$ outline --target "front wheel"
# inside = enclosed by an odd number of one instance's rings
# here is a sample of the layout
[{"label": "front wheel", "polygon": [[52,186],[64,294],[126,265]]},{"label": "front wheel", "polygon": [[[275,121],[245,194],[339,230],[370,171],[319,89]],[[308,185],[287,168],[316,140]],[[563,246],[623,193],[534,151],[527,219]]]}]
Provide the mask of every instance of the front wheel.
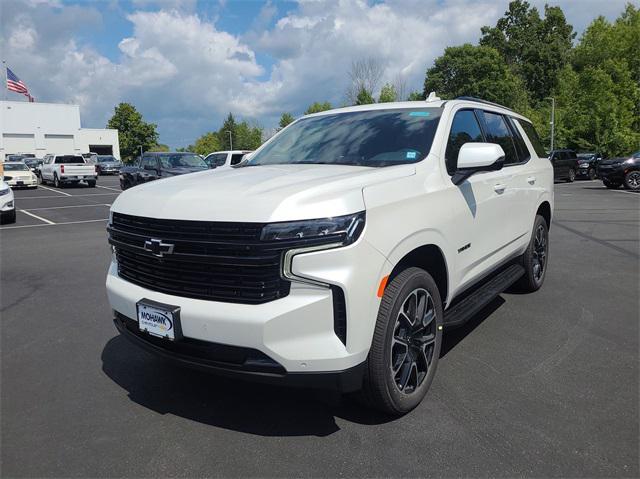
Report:
[{"label": "front wheel", "polygon": [[576,176],[576,172],[575,169],[571,168],[569,171],[568,175],[567,182],[571,183],[575,181]]},{"label": "front wheel", "polygon": [[537,215],[534,222],[533,233],[526,251],[521,258],[521,263],[525,270],[525,273],[515,285],[516,289],[522,292],[533,292],[538,290],[542,285],[546,275],[549,251],[548,240],[548,226],[545,219],[541,215]]},{"label": "front wheel", "polygon": [[440,353],[442,341],[443,310],[439,291],[433,278],[426,271],[412,266],[398,274],[386,288],[381,303],[364,377],[362,397],[371,406],[390,415],[401,415],[410,411],[420,403],[426,394],[434,377]]},{"label": "front wheel", "polygon": [[590,180],[594,180],[598,177],[597,176],[596,172],[594,168],[590,168],[588,171],[588,176]]},{"label": "front wheel", "polygon": [[626,174],[624,180],[624,187],[631,190],[636,191],[640,190],[640,171],[631,171]]}]

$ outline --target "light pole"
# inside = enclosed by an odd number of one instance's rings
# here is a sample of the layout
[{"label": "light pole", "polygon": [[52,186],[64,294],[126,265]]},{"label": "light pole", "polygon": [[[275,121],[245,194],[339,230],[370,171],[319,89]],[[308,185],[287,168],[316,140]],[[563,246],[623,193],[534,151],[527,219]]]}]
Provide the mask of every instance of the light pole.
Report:
[{"label": "light pole", "polygon": [[552,103],[551,120],[550,124],[551,126],[551,151],[555,150],[554,149],[554,142],[555,120],[555,98],[553,97],[548,97],[545,99],[550,99]]},{"label": "light pole", "polygon": [[230,145],[230,150],[233,150],[232,137],[232,132],[230,130],[226,130],[226,131],[229,135]]}]

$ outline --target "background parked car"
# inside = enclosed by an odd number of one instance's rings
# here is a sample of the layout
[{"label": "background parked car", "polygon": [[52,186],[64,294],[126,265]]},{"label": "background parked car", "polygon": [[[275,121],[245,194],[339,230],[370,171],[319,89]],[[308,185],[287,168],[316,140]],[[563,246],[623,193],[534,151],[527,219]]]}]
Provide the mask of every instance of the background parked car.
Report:
[{"label": "background parked car", "polygon": [[33,157],[35,158],[24,158],[24,162],[29,168],[36,176],[39,176],[39,166],[43,164],[43,159]]},{"label": "background parked car", "polygon": [[80,155],[71,154],[67,155],[55,155],[49,154],[45,156],[43,164],[41,167],[41,179],[42,183],[51,182],[58,188],[68,184],[77,184],[81,181],[86,181],[89,187],[95,187],[97,180],[97,173],[94,165],[86,163],[84,158]]},{"label": "background parked car", "polygon": [[202,157],[194,153],[186,152],[164,152],[160,153],[150,152],[144,154],[134,165],[121,167],[119,176],[120,180],[120,185],[123,190],[127,189],[138,184],[163,178],[206,170],[208,167]]},{"label": "background parked car", "polygon": [[95,158],[95,166],[98,173],[100,175],[118,174],[123,163],[112,155],[97,155]]},{"label": "background parked car", "polygon": [[549,158],[553,166],[554,174],[554,181],[565,180],[568,182],[573,182],[576,177],[579,165],[575,151],[567,149],[559,149],[551,151]]},{"label": "background parked car", "polygon": [[19,162],[23,161],[28,158],[34,158],[35,156],[34,154],[26,153],[22,153],[18,154],[12,154],[6,155],[5,160],[7,162]]},{"label": "background parked car", "polygon": [[22,187],[37,188],[38,184],[38,180],[36,176],[23,161],[16,162],[4,162],[4,180],[10,187]]},{"label": "background parked car", "polygon": [[617,188],[621,185],[628,189],[637,191],[640,190],[640,150],[629,156],[605,159],[601,161],[598,167],[598,173],[604,184],[607,188]]},{"label": "background parked car", "polygon": [[204,158],[204,160],[207,164],[209,168],[216,168],[225,167],[237,164],[242,160],[243,156],[247,154],[252,152],[252,150],[234,150],[232,151],[220,151],[211,153]]},{"label": "background parked car", "polygon": [[0,180],[0,224],[13,223],[16,221],[16,213],[15,208],[14,195],[11,189],[8,184]]},{"label": "background parked car", "polygon": [[597,168],[599,163],[602,159],[602,155],[598,153],[594,152],[585,152],[577,154],[578,163],[577,178],[587,178],[593,180],[597,178]]}]

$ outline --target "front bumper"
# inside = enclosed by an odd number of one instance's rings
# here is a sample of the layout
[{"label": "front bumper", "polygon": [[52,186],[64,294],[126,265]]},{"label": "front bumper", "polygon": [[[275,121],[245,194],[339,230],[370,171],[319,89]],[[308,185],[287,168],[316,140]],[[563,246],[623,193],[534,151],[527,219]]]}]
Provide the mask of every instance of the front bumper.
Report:
[{"label": "front bumper", "polygon": [[364,362],[346,370],[323,373],[289,373],[278,363],[259,351],[247,348],[229,346],[185,338],[175,342],[160,339],[139,331],[137,321],[115,312],[114,325],[122,335],[137,346],[153,354],[184,366],[225,376],[284,386],[333,390],[345,393],[360,390],[365,364]]},{"label": "front bumper", "polygon": [[606,165],[598,167],[598,176],[602,179],[613,182],[620,182],[620,183],[624,180],[625,170],[621,165],[616,165],[610,166]]},{"label": "front bumper", "polygon": [[15,205],[13,195],[9,196],[11,197],[0,197],[0,212],[4,213],[8,213],[14,210],[15,209]]},{"label": "front bumper", "polygon": [[[180,307],[180,318],[183,336],[189,341],[194,340],[206,343],[253,349],[260,352],[282,367],[285,373],[315,374],[326,373],[335,376],[362,364],[366,359],[371,342],[380,300],[376,294],[380,278],[390,270],[390,265],[381,254],[362,239],[347,247],[301,254],[294,258],[292,271],[296,276],[330,284],[341,288],[345,296],[346,322],[346,345],[339,339],[334,329],[334,305],[333,290],[325,286],[294,281],[287,296],[267,303],[251,305],[185,298],[150,290],[126,281],[118,275],[116,260],[112,261],[106,281],[107,293],[112,309],[126,318],[137,318],[136,303],[143,299]],[[176,354],[170,351],[165,353],[170,356]]]}]

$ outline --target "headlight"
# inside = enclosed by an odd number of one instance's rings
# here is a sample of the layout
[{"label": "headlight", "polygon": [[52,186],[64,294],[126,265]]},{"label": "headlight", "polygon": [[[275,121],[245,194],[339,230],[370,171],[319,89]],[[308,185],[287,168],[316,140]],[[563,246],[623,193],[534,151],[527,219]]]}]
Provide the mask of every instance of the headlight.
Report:
[{"label": "headlight", "polygon": [[632,158],[626,160],[622,163],[625,164],[630,164],[634,163],[634,159]]},{"label": "headlight", "polygon": [[587,163],[581,163],[579,166],[579,168],[588,168],[589,166],[589,164]]},{"label": "headlight", "polygon": [[364,227],[365,221],[365,212],[360,212],[355,214],[329,218],[267,224],[262,230],[261,241],[292,241],[298,243],[302,246],[319,244],[338,243],[342,246],[353,243],[358,238]]},{"label": "headlight", "polygon": [[0,196],[7,195],[11,191],[10,188],[5,188],[7,189],[1,189],[0,192]]},{"label": "headlight", "polygon": [[360,212],[355,214],[329,218],[268,224],[263,228],[261,237],[262,241],[286,242],[291,244],[291,248],[286,251],[282,260],[282,276],[289,280],[309,283],[324,286],[328,285],[316,280],[297,276],[292,271],[293,259],[296,255],[345,246],[356,241],[364,229],[365,221],[365,212]]}]

